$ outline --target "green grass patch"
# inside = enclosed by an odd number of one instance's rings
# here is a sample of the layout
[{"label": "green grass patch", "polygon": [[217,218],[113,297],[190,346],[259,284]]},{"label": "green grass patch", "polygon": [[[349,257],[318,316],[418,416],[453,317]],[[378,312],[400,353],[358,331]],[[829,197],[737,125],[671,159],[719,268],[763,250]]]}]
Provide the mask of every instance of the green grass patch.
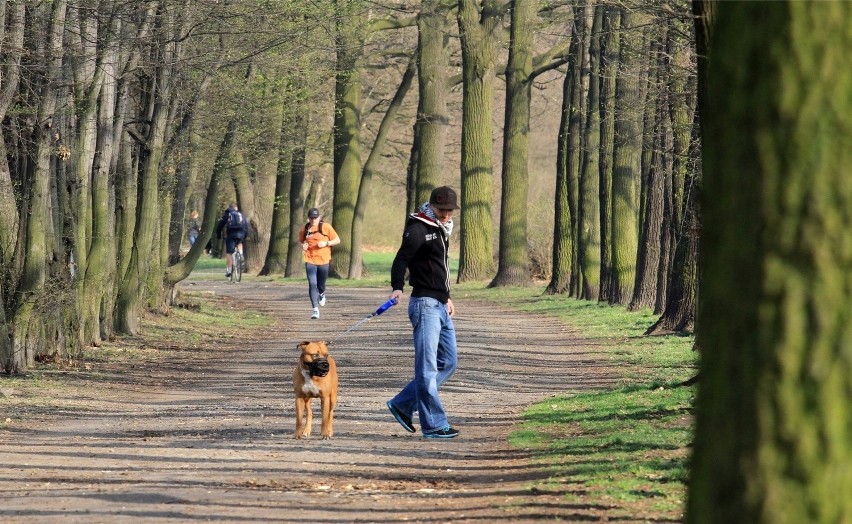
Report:
[{"label": "green grass patch", "polygon": [[562,492],[570,502],[613,505],[627,509],[628,514],[657,514],[675,518],[681,513],[685,493],[687,445],[691,438],[693,390],[683,387],[659,389],[630,388],[551,399],[531,407],[524,415],[524,422],[510,435],[510,441],[515,447],[533,450],[550,475],[542,484],[539,488]]},{"label": "green grass patch", "polygon": [[562,493],[570,503],[613,506],[612,515],[635,518],[680,520],[686,491],[688,448],[693,429],[692,410],[694,387],[676,387],[697,373],[697,353],[692,350],[694,337],[676,335],[648,337],[642,334],[659,318],[651,310],[631,312],[624,307],[578,300],[561,295],[545,295],[543,285],[520,288],[487,289],[482,282],[458,285],[453,293],[457,301],[467,298],[489,300],[527,313],[554,316],[576,330],[578,336],[603,349],[611,364],[623,371],[622,387],[614,390],[553,397],[531,407],[523,414],[523,422],[510,434],[510,441],[515,447],[532,450],[549,475],[547,480],[535,485],[539,489]]}]

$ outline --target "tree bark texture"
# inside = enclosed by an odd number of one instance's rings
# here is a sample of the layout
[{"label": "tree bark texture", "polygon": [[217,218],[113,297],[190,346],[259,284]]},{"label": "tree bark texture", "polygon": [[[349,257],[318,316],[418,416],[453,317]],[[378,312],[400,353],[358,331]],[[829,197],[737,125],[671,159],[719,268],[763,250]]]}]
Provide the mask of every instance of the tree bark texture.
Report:
[{"label": "tree bark texture", "polygon": [[340,14],[338,18],[336,41],[337,60],[336,67],[334,131],[334,169],[333,222],[334,228],[343,241],[335,247],[330,267],[330,275],[345,279],[348,275],[351,253],[350,239],[362,167],[361,158],[360,130],[361,126],[361,73],[359,64],[361,43],[358,33],[359,22],[351,7],[341,6],[344,2],[336,1]]},{"label": "tree bark texture", "polygon": [[43,9],[51,9],[45,60],[47,68],[41,82],[41,102],[38,108],[31,175],[29,215],[26,225],[24,262],[20,290],[21,299],[16,309],[12,320],[14,335],[10,354],[3,355],[3,368],[7,373],[21,371],[33,365],[38,354],[51,355],[64,345],[62,295],[59,289],[48,290],[45,286],[48,276],[48,239],[53,233],[49,207],[51,162],[56,143],[56,135],[54,129],[56,105],[58,97],[57,85],[61,78],[61,48],[67,8],[65,0],[58,0]]},{"label": "tree bark texture", "polygon": [[650,62],[648,78],[648,95],[644,104],[652,110],[646,109],[646,122],[650,111],[650,125],[646,124],[644,141],[651,152],[647,170],[642,177],[642,197],[639,244],[638,244],[636,277],[632,296],[628,309],[634,311],[655,306],[660,289],[658,285],[659,271],[662,258],[666,185],[666,177],[662,157],[666,151],[664,143],[665,127],[660,109],[663,105],[664,95],[659,87],[664,76],[661,62],[662,42],[656,41],[651,44],[651,52],[646,59]]},{"label": "tree bark texture", "polygon": [[[2,90],[0,90],[0,122],[4,119],[17,91],[21,76],[21,63],[24,45],[25,2],[6,4],[8,11],[8,27],[5,32],[3,52],[5,64],[0,68],[0,78],[2,78]],[[15,197],[16,192],[12,180],[7,158],[8,153],[6,143],[2,133],[0,133],[0,265],[6,268],[10,267],[17,241],[18,213]],[[6,275],[0,274],[0,278],[6,283]]]},{"label": "tree bark texture", "polygon": [[497,46],[502,16],[493,0],[459,0],[458,19],[462,51],[463,98],[462,103],[461,204],[464,226],[460,230],[460,251],[458,282],[481,280],[491,276],[493,269],[493,219],[492,215],[494,187],[493,172],[493,105]]},{"label": "tree bark texture", "polygon": [[580,270],[579,287],[579,298],[589,300],[598,300],[600,284],[600,195],[599,188],[600,128],[601,122],[600,107],[600,38],[604,8],[589,2],[586,7],[584,18],[589,41],[587,61],[589,65],[588,99],[585,108],[586,114],[583,132],[583,152],[579,178],[578,263]]},{"label": "tree bark texture", "polygon": [[759,522],[764,523],[847,522],[852,514],[852,406],[852,243],[852,181],[847,170],[852,163],[852,135],[849,131],[852,85],[849,51],[852,47],[852,2],[797,3],[719,2],[707,74],[707,104],[700,103],[704,148],[702,278],[698,339],[702,357],[696,416],[696,435],[687,514],[689,522]]},{"label": "tree bark texture", "polygon": [[536,13],[536,3],[531,0],[513,0],[509,56],[506,73],[506,97],[502,173],[502,188],[497,273],[489,286],[528,286],[531,282],[531,271],[528,253],[527,216],[529,185],[529,137],[533,48],[533,33],[526,29],[533,23]]},{"label": "tree bark texture", "polygon": [[625,10],[622,15],[619,73],[616,83],[615,137],[613,163],[612,188],[611,246],[613,283],[610,303],[627,305],[631,299],[635,281],[638,240],[638,222],[639,202],[637,190],[641,175],[641,165],[643,130],[643,98],[642,71],[647,65],[644,55],[644,39],[641,31],[646,17],[636,11]]},{"label": "tree bark texture", "polygon": [[294,277],[301,274],[304,268],[302,251],[299,245],[299,231],[305,224],[305,166],[307,131],[309,118],[307,114],[297,113],[293,133],[295,142],[291,166],[289,195],[290,201],[290,221],[289,242],[287,254],[287,264],[284,277]]},{"label": "tree bark texture", "polygon": [[384,115],[369,155],[366,161],[362,172],[352,230],[351,249],[351,257],[348,277],[352,279],[358,279],[362,277],[363,261],[363,245],[362,241],[364,220],[369,204],[369,197],[372,184],[372,178],[382,154],[386,149],[388,135],[414,79],[416,72],[416,58],[411,58],[404,72],[399,85]]},{"label": "tree bark texture", "polygon": [[[271,224],[270,240],[263,266],[259,272],[260,276],[285,274],[290,234],[289,221],[290,200],[288,196],[290,189],[290,177],[296,141],[293,135],[296,117],[284,112],[279,137],[277,170]],[[289,100],[283,103],[289,104]]]},{"label": "tree bark texture", "polygon": [[[570,62],[563,83],[560,124],[557,142],[556,179],[554,210],[554,228],[551,279],[545,292],[551,294],[560,294],[569,292],[575,253],[574,245],[576,241],[572,227],[573,222],[572,213],[574,209],[570,202],[571,197],[570,172],[572,151],[570,141],[570,130],[573,108],[573,91],[575,87],[576,68]],[[579,45],[577,38],[572,33],[569,55],[575,64]]]},{"label": "tree bark texture", "polygon": [[[139,331],[139,322],[145,297],[149,300],[157,297],[150,294],[151,265],[159,266],[159,258],[155,253],[156,240],[159,236],[159,171],[165,140],[169,94],[171,87],[171,76],[170,65],[165,65],[158,68],[154,93],[151,121],[144,146],[144,156],[139,163],[140,181],[138,189],[139,204],[137,210],[133,241],[127,273],[121,276],[118,299],[116,305],[116,328],[120,333],[135,334]],[[156,286],[158,291],[162,280],[158,273]],[[169,54],[169,46],[164,46]]]},{"label": "tree bark texture", "polygon": [[620,31],[621,13],[619,9],[609,6],[604,6],[601,62],[600,95],[600,155],[599,178],[600,206],[600,285],[599,300],[608,302],[611,298],[612,284],[611,228],[612,214],[612,175],[614,140],[615,106],[615,91],[620,43]]},{"label": "tree bark texture", "polygon": [[414,204],[415,208],[428,200],[433,189],[447,182],[441,178],[444,172],[447,131],[449,120],[447,109],[447,82],[449,22],[447,10],[439,0],[423,0],[418,22],[418,83],[420,102],[417,120],[420,125],[419,144]]}]

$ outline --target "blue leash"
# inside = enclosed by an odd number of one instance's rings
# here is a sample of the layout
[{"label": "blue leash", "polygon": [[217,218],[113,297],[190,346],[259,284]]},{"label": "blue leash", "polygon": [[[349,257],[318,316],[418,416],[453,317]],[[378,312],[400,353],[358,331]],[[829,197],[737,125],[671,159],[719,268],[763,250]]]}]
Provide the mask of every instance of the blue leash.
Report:
[{"label": "blue leash", "polygon": [[337,335],[330,340],[330,342],[343,336],[355,329],[372,318],[376,316],[380,315],[398,303],[398,300],[395,298],[391,298],[378,307],[376,311],[375,311],[356,323],[345,331]]}]

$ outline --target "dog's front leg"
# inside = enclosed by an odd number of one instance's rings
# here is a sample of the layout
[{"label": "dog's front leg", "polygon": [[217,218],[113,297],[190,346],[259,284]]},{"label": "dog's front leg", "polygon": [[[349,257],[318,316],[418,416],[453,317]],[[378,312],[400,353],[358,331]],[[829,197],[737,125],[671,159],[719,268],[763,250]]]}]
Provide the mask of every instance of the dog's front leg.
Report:
[{"label": "dog's front leg", "polygon": [[295,401],[296,407],[296,428],[294,438],[298,439],[302,438],[304,429],[303,422],[305,407],[304,403],[306,399],[301,398],[297,397]]},{"label": "dog's front leg", "polygon": [[330,439],[333,435],[333,410],[334,406],[330,395],[326,395],[321,398],[322,416],[321,436],[323,440]]},{"label": "dog's front leg", "polygon": [[304,406],[306,414],[306,423],[304,428],[303,437],[309,437],[312,431],[312,421],[313,417],[312,410],[312,397],[308,397],[304,399],[305,404]]}]

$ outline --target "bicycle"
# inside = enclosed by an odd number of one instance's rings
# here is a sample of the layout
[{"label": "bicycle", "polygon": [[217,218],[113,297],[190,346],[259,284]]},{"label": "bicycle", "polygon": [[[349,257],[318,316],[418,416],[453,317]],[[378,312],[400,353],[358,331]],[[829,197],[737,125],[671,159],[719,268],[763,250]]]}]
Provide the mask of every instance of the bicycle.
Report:
[{"label": "bicycle", "polygon": [[232,256],[232,270],[228,277],[228,282],[240,282],[241,280],[243,268],[243,255],[239,251],[235,251]]}]

